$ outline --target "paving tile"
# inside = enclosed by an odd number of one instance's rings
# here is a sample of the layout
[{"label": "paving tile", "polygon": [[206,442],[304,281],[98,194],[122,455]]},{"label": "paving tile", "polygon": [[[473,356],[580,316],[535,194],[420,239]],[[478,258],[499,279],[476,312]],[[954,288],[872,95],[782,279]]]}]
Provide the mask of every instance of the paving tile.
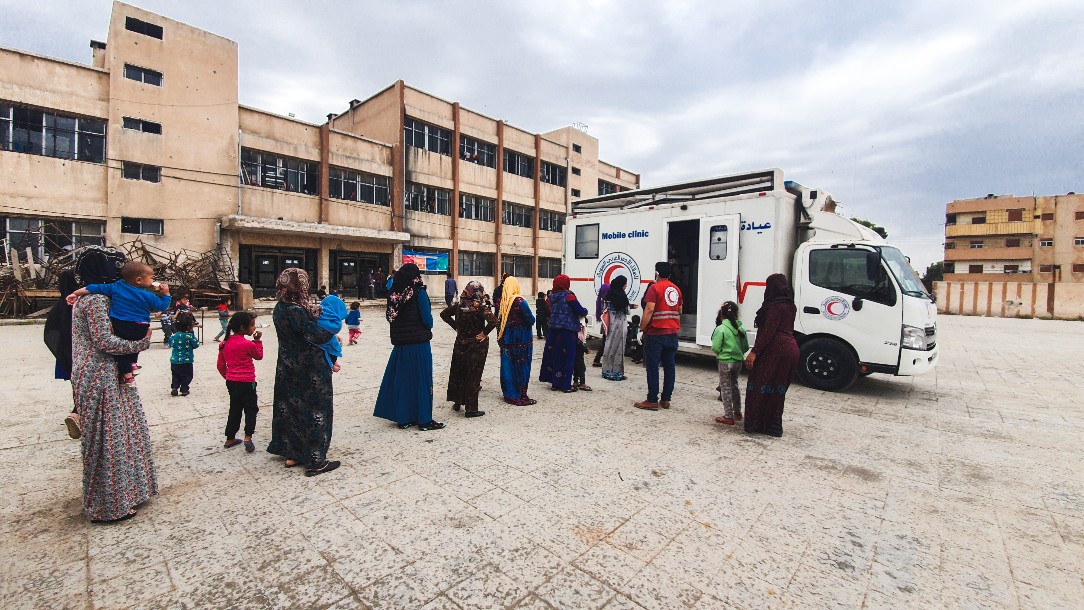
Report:
[{"label": "paving tile", "polygon": [[536,589],[535,594],[541,599],[558,610],[592,610],[601,608],[614,597],[616,591],[577,568],[569,566],[559,572],[543,585]]},{"label": "paving tile", "polygon": [[446,596],[463,608],[496,609],[510,608],[525,597],[529,589],[515,580],[488,566],[471,575],[454,587],[446,592]]}]

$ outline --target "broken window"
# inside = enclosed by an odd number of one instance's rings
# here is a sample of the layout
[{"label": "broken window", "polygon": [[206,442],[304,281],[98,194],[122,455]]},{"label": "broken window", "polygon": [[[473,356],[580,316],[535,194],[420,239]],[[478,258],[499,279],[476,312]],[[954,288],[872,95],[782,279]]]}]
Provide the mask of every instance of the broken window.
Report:
[{"label": "broken window", "polygon": [[555,164],[543,161],[542,160],[540,170],[540,181],[562,187],[566,186],[566,169]]},{"label": "broken window", "polygon": [[599,179],[598,182],[598,196],[613,194],[621,191],[621,188],[617,185],[604,180]]},{"label": "broken window", "polygon": [[460,193],[460,200],[459,217],[465,219],[475,220],[487,222],[494,222],[494,216],[495,201],[492,199],[466,193]]},{"label": "broken window", "polygon": [[163,77],[162,73],[149,69],[136,66],[129,64],[124,64],[124,76],[129,79],[155,86],[162,86],[163,82]]},{"label": "broken window", "polygon": [[462,160],[493,168],[495,164],[496,149],[495,145],[465,136],[460,136],[460,157]]},{"label": "broken window", "polygon": [[388,206],[390,201],[389,177],[333,167],[329,171],[329,194],[331,198]]},{"label": "broken window", "polygon": [[245,148],[242,148],[240,174],[242,184],[275,189],[311,195],[317,195],[318,162],[297,159]]},{"label": "broken window", "polygon": [[404,138],[407,145],[444,155],[451,156],[451,131],[408,117],[404,120]]},{"label": "broken window", "polygon": [[161,40],[163,37],[163,28],[160,26],[131,17],[126,17],[125,28],[128,30]]},{"label": "broken window", "polygon": [[511,150],[505,149],[503,155],[503,171],[528,178],[533,178],[534,174],[533,170],[534,164],[534,158]]},{"label": "broken window", "polygon": [[533,211],[531,207],[509,203],[504,203],[503,208],[502,223],[505,225],[517,226],[527,228],[531,228]]},{"label": "broken window", "polygon": [[122,175],[126,179],[135,180],[139,180],[157,183],[161,181],[161,168],[156,166],[129,162],[124,162]]},{"label": "broken window", "polygon": [[405,187],[404,204],[405,209],[414,211],[445,215],[450,215],[450,191],[430,186],[407,182]]},{"label": "broken window", "polygon": [[67,159],[100,163],[104,161],[105,151],[105,122],[98,119],[82,118],[31,108],[0,103],[0,150],[4,150]]},{"label": "broken window", "polygon": [[162,132],[162,124],[131,117],[122,117],[122,128],[160,135]]},{"label": "broken window", "polygon": [[549,210],[542,209],[539,213],[539,226],[540,230],[550,231],[559,233],[563,231],[565,215],[561,213]]}]

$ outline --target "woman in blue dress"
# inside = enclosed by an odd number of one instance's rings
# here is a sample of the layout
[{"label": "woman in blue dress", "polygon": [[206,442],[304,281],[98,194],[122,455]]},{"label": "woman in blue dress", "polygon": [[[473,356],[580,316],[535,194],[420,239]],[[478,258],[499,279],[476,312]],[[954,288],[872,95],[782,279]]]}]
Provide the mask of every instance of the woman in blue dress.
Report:
[{"label": "woman in blue dress", "polygon": [[578,301],[574,293],[570,291],[570,279],[567,275],[561,274],[554,278],[552,291],[549,298],[550,310],[549,331],[547,335],[542,361],[539,381],[552,383],[552,389],[567,392],[576,391],[572,384],[577,351],[580,320],[589,313]]},{"label": "woman in blue dress", "polygon": [[433,319],[430,301],[418,267],[410,262],[396,271],[388,293],[386,317],[390,323],[390,335],[393,346],[375,405],[374,416],[395,422],[401,430],[417,425],[421,431],[438,430],[446,425],[432,419],[433,392],[433,367],[431,346]]},{"label": "woman in blue dress", "polygon": [[523,406],[536,404],[536,400],[529,397],[527,391],[530,380],[534,337],[532,331],[535,318],[521,293],[517,278],[509,276],[504,282],[501,295],[498,340],[501,356],[501,369],[500,373],[502,392],[506,403]]}]

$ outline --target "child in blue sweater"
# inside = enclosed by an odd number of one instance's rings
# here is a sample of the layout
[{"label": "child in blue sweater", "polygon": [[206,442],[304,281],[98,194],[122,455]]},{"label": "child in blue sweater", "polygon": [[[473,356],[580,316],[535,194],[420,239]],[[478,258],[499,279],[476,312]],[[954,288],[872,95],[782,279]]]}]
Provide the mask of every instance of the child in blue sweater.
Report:
[{"label": "child in blue sweater", "polygon": [[338,372],[342,366],[336,360],[342,356],[342,347],[341,343],[336,335],[341,331],[343,321],[347,316],[347,306],[342,299],[334,295],[329,295],[320,302],[320,313],[316,321],[320,328],[333,334],[332,338],[320,346],[324,350],[327,361],[333,372]]},{"label": "child in blue sweater", "polygon": [[[113,334],[123,339],[137,341],[147,337],[150,326],[150,312],[162,311],[169,307],[171,301],[168,284],[162,283],[157,285],[158,293],[152,292],[154,285],[152,267],[137,261],[130,261],[121,268],[121,279],[109,284],[91,284],[68,295],[66,299],[67,303],[73,305],[78,298],[90,294],[103,294],[111,297],[111,304],[109,314],[112,324]],[[138,353],[115,355],[121,384],[126,386],[134,384]]]}]

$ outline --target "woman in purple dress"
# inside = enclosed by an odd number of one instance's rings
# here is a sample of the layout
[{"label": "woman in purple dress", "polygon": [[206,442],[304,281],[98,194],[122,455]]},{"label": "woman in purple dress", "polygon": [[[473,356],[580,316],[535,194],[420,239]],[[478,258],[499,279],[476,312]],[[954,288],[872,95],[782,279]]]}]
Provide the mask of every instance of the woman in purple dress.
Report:
[{"label": "woman in purple dress", "polygon": [[754,325],[758,329],[755,343],[744,364],[750,370],[746,395],[745,432],[762,433],[777,437],[783,436],[782,417],[786,393],[797,367],[799,351],[794,335],[794,325],[796,314],[793,291],[783,273],[768,276],[763,304],[756,314]]}]

